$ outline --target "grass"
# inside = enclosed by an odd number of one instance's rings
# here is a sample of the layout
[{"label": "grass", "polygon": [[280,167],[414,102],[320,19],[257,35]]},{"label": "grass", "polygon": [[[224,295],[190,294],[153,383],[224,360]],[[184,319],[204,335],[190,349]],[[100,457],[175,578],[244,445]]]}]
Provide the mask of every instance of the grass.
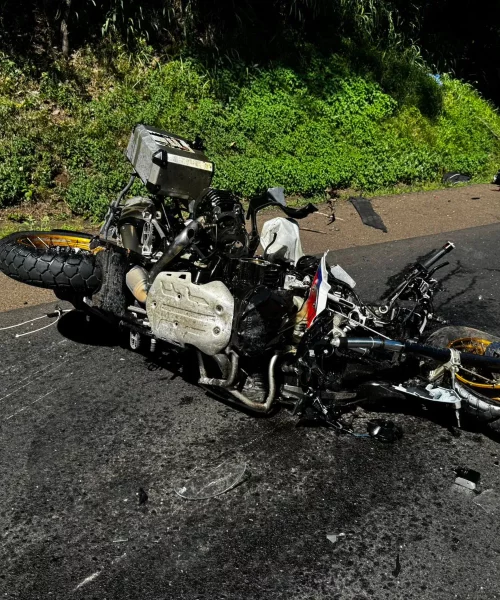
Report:
[{"label": "grass", "polygon": [[15,232],[26,230],[40,230],[63,229],[93,233],[98,233],[98,226],[94,223],[80,216],[74,215],[68,210],[56,210],[44,204],[38,205],[32,203],[0,210],[0,239]]},{"label": "grass", "polygon": [[[466,84],[443,75],[441,87],[421,65],[406,64],[403,70],[396,55],[381,57],[374,51],[361,67],[349,59],[349,54],[321,57],[308,50],[301,65],[271,65],[266,68],[238,66],[208,71],[197,59],[163,60],[144,44],[133,57],[117,45],[104,54],[88,49],[76,53],[68,63],[55,63],[50,71],[39,73],[29,64],[20,65],[9,56],[0,55],[0,118],[5,124],[0,134],[0,207],[40,206],[51,219],[52,206],[65,206],[67,220],[71,212],[97,222],[102,219],[108,204],[127,180],[130,168],[123,155],[132,127],[141,121],[193,139],[199,134],[206,144],[206,153],[217,165],[213,185],[229,189],[245,198],[274,185],[282,185],[295,202],[325,200],[331,195],[362,194],[366,196],[440,188],[443,172],[456,170],[472,176],[474,182],[489,182],[500,161],[500,118],[495,109]],[[132,194],[145,194],[141,184],[135,184]]]}]

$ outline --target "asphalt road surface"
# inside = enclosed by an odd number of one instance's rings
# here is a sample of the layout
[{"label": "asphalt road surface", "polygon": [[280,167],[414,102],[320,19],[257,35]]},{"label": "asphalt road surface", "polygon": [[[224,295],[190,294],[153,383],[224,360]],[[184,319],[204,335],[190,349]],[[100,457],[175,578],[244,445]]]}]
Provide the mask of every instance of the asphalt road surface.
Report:
[{"label": "asphalt road surface", "polygon": [[[480,470],[482,489],[500,490],[499,442],[479,431],[469,429],[456,438],[447,428],[446,414],[437,418],[405,405],[392,417],[406,433],[395,445],[383,445],[371,439],[337,436],[331,429],[296,427],[296,420],[284,410],[269,418],[256,418],[213,399],[182,379],[174,362],[158,361],[122,348],[106,327],[90,327],[75,313],[67,313],[57,325],[27,336],[13,337],[48,324],[47,318],[17,328],[0,330],[1,357],[0,370],[0,597],[31,599],[265,599],[500,598],[500,508],[487,511],[472,501],[474,496],[453,488],[454,469],[461,465]],[[448,319],[500,333],[500,259],[498,242],[500,226],[489,226],[440,235],[335,252],[335,256],[357,281],[363,295],[380,294],[390,274],[449,239],[456,242],[437,302]],[[208,477],[221,462],[225,470],[246,462],[248,471],[242,484],[216,498],[198,501],[181,499],[173,490],[194,477]],[[0,314],[0,329],[42,315],[48,308],[39,306]],[[149,499],[140,505],[139,488],[145,491]],[[342,534],[335,543],[326,538],[330,534]]]}]

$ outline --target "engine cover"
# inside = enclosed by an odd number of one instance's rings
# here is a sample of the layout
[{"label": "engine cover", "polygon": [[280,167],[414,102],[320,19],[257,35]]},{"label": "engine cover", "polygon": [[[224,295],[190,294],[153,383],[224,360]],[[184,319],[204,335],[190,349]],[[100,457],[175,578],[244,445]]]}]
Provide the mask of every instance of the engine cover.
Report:
[{"label": "engine cover", "polygon": [[228,288],[220,281],[214,281],[201,285],[191,283],[191,274],[184,272],[162,272],[155,279],[147,297],[146,310],[153,334],[158,338],[182,347],[188,344],[194,346],[207,355],[214,355],[221,352],[229,343],[231,336],[234,308],[234,299]]}]

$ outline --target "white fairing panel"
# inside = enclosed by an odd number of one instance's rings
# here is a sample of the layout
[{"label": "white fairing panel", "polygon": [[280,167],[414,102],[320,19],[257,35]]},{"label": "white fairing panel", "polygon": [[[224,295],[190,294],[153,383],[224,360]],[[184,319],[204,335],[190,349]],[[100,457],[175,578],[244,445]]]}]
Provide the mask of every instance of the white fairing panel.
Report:
[{"label": "white fairing panel", "polygon": [[261,235],[261,245],[265,252],[265,259],[272,261],[278,259],[284,260],[290,262],[295,265],[298,260],[304,255],[301,244],[299,228],[298,224],[295,220],[278,217],[268,221],[263,225]]},{"label": "white fairing panel", "polygon": [[193,345],[207,355],[214,355],[222,351],[230,342],[234,309],[234,298],[226,286],[221,281],[214,281],[201,285],[193,284],[189,273],[175,272],[162,272],[156,278],[147,296],[146,309],[153,334],[158,338],[180,346]]}]

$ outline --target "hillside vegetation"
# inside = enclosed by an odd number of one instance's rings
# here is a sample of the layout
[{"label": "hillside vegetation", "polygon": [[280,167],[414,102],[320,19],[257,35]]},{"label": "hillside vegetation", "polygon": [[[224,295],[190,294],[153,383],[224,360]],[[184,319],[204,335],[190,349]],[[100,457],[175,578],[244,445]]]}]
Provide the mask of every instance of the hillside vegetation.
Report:
[{"label": "hillside vegetation", "polygon": [[[26,60],[15,60],[5,53],[0,55],[0,208],[24,201],[64,199],[74,212],[100,220],[106,207],[126,181],[131,170],[123,154],[133,125],[143,122],[192,139],[198,134],[206,144],[206,153],[217,164],[214,184],[247,197],[273,185],[283,185],[288,193],[306,197],[324,195],[325,190],[348,188],[371,193],[400,186],[437,183],[445,172],[455,170],[472,175],[478,181],[489,181],[500,165],[500,116],[470,85],[444,75],[438,83],[424,65],[410,57],[373,51],[368,58],[356,56],[348,46],[341,52],[325,56],[305,47],[301,61],[291,66],[282,62],[259,68],[231,62],[230,66],[208,69],[196,58],[163,59],[143,42],[131,53],[117,43],[102,50],[79,49],[67,61],[60,58],[47,70],[36,69]],[[137,183],[135,192],[144,192]]]}]

